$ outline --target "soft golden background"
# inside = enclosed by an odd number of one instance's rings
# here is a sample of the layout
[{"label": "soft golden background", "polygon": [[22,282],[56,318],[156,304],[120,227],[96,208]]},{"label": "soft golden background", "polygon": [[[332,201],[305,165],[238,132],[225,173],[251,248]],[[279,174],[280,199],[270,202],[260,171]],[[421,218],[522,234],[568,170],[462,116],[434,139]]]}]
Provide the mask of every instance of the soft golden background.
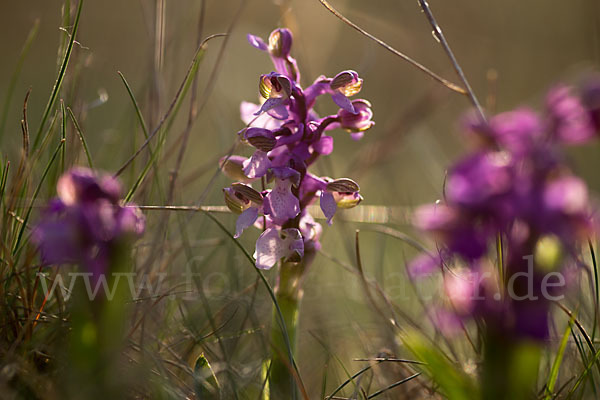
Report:
[{"label": "soft golden background", "polygon": [[[223,38],[212,40],[199,72],[199,100],[207,102],[192,130],[176,193],[176,204],[195,204],[207,187],[219,157],[225,154],[243,125],[238,112],[241,100],[258,101],[258,75],[272,71],[269,57],[246,44],[246,32],[265,37],[277,26],[291,27],[295,36],[293,51],[302,71],[302,85],[307,86],[320,74],[331,76],[344,69],[355,69],[365,81],[360,96],[372,102],[377,125],[358,143],[341,131],[334,134],[336,148],[333,155],[319,163],[318,173],[337,177],[348,176],[360,182],[365,205],[399,208],[390,226],[412,234],[401,211],[440,198],[445,169],[465,151],[465,140],[460,136],[459,119],[470,108],[467,99],[448,90],[339,21],[315,0],[248,0],[241,11],[221,60],[217,60]],[[134,89],[150,128],[156,125],[172,99],[195,52],[200,0],[166,0],[163,62],[155,75],[155,0],[87,0],[66,84],[73,94],[62,92],[68,105],[73,107],[87,136],[97,166],[114,172],[143,140],[128,96],[116,72],[121,70]],[[600,63],[600,3],[596,0],[502,0],[433,0],[431,6],[479,99],[499,112],[523,105],[539,108],[546,90],[559,81],[574,83]],[[301,320],[299,367],[311,396],[320,394],[324,366],[329,364],[328,393],[346,377],[336,357],[353,373],[362,366],[351,358],[372,357],[384,349],[394,350],[395,339],[384,318],[370,308],[357,277],[320,254],[308,276]],[[242,290],[256,281],[253,269],[204,215],[187,215],[185,224],[203,284],[190,296],[170,298],[147,311],[148,327],[167,343],[186,332],[185,326],[206,327],[205,312],[197,292],[202,289],[221,323],[238,310],[234,319],[223,328],[221,335],[239,335],[238,322],[248,310],[252,293]],[[0,5],[0,94],[5,92],[23,42],[35,20],[40,19],[40,29],[18,81],[10,112],[2,152],[16,156],[20,142],[21,103],[29,86],[32,90],[29,106],[30,125],[36,130],[56,75],[58,42],[66,35],[60,30],[62,1],[53,0],[3,1]],[[459,80],[415,0],[331,0],[332,5],[363,28],[457,84]],[[404,264],[415,252],[397,240],[368,231],[374,223],[344,222],[341,214],[332,228],[324,226],[323,249],[355,269],[354,230],[360,227],[363,264],[369,278],[376,280],[403,311],[426,324],[421,307],[405,277]],[[204,344],[215,369],[232,368],[243,377],[256,381],[262,355],[256,344],[270,322],[269,299],[259,286],[251,332],[242,333],[241,346],[225,341],[230,351],[225,357],[213,343]],[[171,215],[162,257],[150,268],[169,272],[169,287],[181,281],[180,274],[191,262],[180,248],[180,220]],[[243,1],[207,0],[204,35],[227,31]],[[593,190],[600,191],[598,145],[571,151],[575,170],[585,177]],[[221,189],[229,180],[220,175],[209,189],[205,204],[222,205]],[[139,261],[146,260],[145,245],[152,241],[160,213],[148,213],[148,233],[140,245]],[[185,102],[167,143],[168,149],[184,129],[189,101]],[[160,204],[157,193],[146,186],[135,199],[139,204]],[[165,188],[176,158],[162,159],[160,178]],[[259,231],[248,231],[241,241],[250,252]],[[378,379],[390,383],[395,379],[391,367],[382,367]],[[321,115],[336,110],[328,98],[317,104]],[[122,176],[128,188],[141,162]],[[71,159],[86,162],[75,142],[70,153]],[[234,227],[234,216],[218,215],[228,228]],[[184,323],[175,307],[184,303],[188,318]],[[152,87],[158,90],[158,106],[151,101]],[[108,93],[108,101],[99,105],[99,94]],[[215,87],[205,99],[205,88],[213,83]],[[217,61],[221,62],[213,79],[210,74]],[[266,274],[273,280],[275,270]]]}]

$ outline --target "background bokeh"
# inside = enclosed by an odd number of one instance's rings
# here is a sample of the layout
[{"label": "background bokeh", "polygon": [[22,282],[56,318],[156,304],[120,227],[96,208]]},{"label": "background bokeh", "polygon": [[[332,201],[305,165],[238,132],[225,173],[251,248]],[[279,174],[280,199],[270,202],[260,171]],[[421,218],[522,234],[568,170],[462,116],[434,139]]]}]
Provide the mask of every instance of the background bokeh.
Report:
[{"label": "background bokeh", "polygon": [[[173,204],[194,205],[206,191],[205,205],[223,205],[221,189],[230,182],[221,174],[212,182],[218,159],[226,153],[243,125],[239,118],[239,105],[242,100],[257,102],[258,75],[272,70],[269,58],[246,43],[246,32],[265,37],[277,26],[292,28],[295,38],[292,54],[298,59],[305,87],[321,74],[332,76],[343,69],[355,69],[365,81],[360,96],[372,102],[376,125],[357,143],[344,132],[335,132],[335,152],[317,167],[321,175],[351,177],[360,183],[365,206],[377,206],[372,214],[348,213],[348,222],[340,214],[332,227],[324,227],[323,248],[307,277],[300,327],[298,364],[311,396],[319,395],[326,368],[328,392],[345,379],[344,367],[353,372],[361,366],[352,358],[373,357],[383,350],[394,351],[397,344],[388,322],[390,314],[381,315],[370,306],[355,272],[355,229],[362,229],[360,240],[364,270],[369,278],[376,281],[405,314],[426,325],[422,307],[405,276],[405,262],[416,253],[405,243],[373,231],[385,214],[392,216],[386,225],[413,235],[404,211],[441,197],[445,170],[466,148],[460,133],[460,117],[470,109],[467,99],[450,91],[339,21],[315,0],[248,0],[239,12],[242,2],[235,0],[207,0],[203,36],[233,29],[221,57],[222,37],[211,41],[198,75],[199,103],[205,103],[192,129]],[[158,0],[104,0],[86,2],[63,98],[76,112],[97,166],[114,172],[144,140],[130,101],[116,71],[121,71],[134,89],[148,125],[154,128],[169,106],[196,49],[200,0],[165,0],[162,60],[157,63],[156,12]],[[145,346],[160,355],[164,351],[152,341],[169,344],[183,357],[199,352],[188,348],[185,341],[211,332],[206,313],[214,314],[226,347],[222,348],[210,340],[194,345],[203,349],[218,372],[229,368],[249,381],[256,381],[264,353],[265,328],[270,324],[270,301],[261,286],[254,297],[255,273],[241,254],[204,215],[192,213],[172,215],[166,220],[162,212],[147,212],[149,231],[138,247],[138,267],[147,262],[149,271],[167,273],[164,291],[182,283],[181,273],[190,267],[199,277],[189,293],[139,305],[147,320]],[[600,63],[600,3],[596,0],[547,1],[543,0],[434,1],[430,4],[477,95],[492,113],[524,105],[540,108],[545,91],[560,80],[575,84]],[[27,90],[33,88],[29,104],[30,125],[36,129],[56,76],[58,48],[66,33],[60,30],[62,1],[55,0],[1,1],[0,6],[0,94],[5,93],[21,47],[36,19],[40,20],[39,33],[26,59],[9,113],[1,152],[17,158],[20,142],[21,104]],[[331,0],[332,5],[357,24],[453,82],[459,81],[415,1],[371,0]],[[598,145],[570,151],[574,167],[596,193],[600,191]],[[188,105],[186,101],[169,135],[157,177],[165,188],[176,159],[170,150],[185,128]],[[153,175],[133,200],[143,205],[162,204]],[[142,165],[138,162],[121,176],[128,188]],[[250,253],[259,231],[248,231],[241,240]],[[382,367],[377,379],[393,382],[395,366]],[[73,140],[69,160],[83,164],[86,160]],[[322,116],[335,110],[330,99],[323,99],[317,107]],[[156,232],[163,232],[160,255],[152,254]],[[216,216],[231,230],[235,217],[225,214]],[[181,250],[185,239],[191,244],[191,253]],[[425,294],[436,286],[419,288]],[[248,312],[252,321],[242,326]],[[274,280],[275,270],[266,274]],[[240,149],[247,156],[250,148]]]}]

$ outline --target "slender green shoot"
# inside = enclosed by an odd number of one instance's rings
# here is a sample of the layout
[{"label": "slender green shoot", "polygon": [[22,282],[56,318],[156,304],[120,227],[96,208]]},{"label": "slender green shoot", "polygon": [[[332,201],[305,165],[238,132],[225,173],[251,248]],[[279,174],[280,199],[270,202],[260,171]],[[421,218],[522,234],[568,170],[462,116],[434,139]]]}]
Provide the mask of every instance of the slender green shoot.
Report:
[{"label": "slender green shoot", "polygon": [[50,97],[46,106],[38,129],[34,140],[33,149],[37,148],[39,142],[42,137],[42,133],[59,94],[66,72],[72,52],[79,25],[82,10],[84,2],[84,0],[80,0],[78,6],[73,27],[68,46],[65,53],[63,61],[59,70],[58,76],[51,93]]},{"label": "slender green shoot", "polygon": [[67,111],[77,133],[81,143],[86,156],[89,167],[93,169],[94,167],[92,159],[86,139],[80,126],[75,117],[73,112],[71,108],[67,107]]}]

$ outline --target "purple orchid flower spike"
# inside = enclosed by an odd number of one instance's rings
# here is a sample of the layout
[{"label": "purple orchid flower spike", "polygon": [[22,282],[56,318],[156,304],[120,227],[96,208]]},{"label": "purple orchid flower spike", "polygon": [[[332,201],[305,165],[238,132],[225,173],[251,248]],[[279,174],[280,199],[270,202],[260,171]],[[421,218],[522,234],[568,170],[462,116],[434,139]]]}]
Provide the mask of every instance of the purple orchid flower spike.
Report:
[{"label": "purple orchid flower spike", "polygon": [[117,248],[118,243],[138,238],[145,230],[145,219],[138,207],[131,203],[123,206],[120,201],[121,188],[118,182],[110,175],[101,175],[91,170],[82,168],[73,168],[58,179],[57,187],[58,198],[51,201],[33,231],[33,240],[39,245],[42,261],[47,264],[79,263],[91,272],[95,280],[106,271],[113,253]]},{"label": "purple orchid flower spike", "polygon": [[261,234],[256,243],[256,250],[254,256],[256,260],[256,267],[262,269],[271,269],[279,260],[284,259],[288,261],[300,261],[304,254],[304,244],[301,232],[295,228],[290,228],[279,230],[275,228],[269,228]]},{"label": "purple orchid flower spike", "polygon": [[[253,148],[254,152],[250,157],[230,156],[222,166],[223,173],[238,182],[224,190],[226,204],[237,215],[235,238],[239,237],[246,228],[253,225],[266,230],[257,243],[278,243],[281,239],[270,242],[275,236],[275,232],[282,232],[288,229],[296,229],[302,239],[304,248],[313,254],[320,246],[321,225],[314,221],[308,210],[308,206],[320,200],[322,211],[330,225],[337,210],[357,206],[362,200],[358,185],[350,179],[340,179],[320,178],[311,174],[310,169],[319,157],[331,154],[334,149],[334,134],[328,133],[339,128],[349,131],[353,139],[360,139],[364,132],[374,125],[371,103],[362,99],[349,99],[361,90],[363,81],[354,70],[343,71],[331,78],[322,75],[310,86],[304,90],[299,82],[300,76],[295,59],[291,57],[292,36],[290,31],[282,28],[274,30],[267,41],[253,35],[247,35],[249,43],[256,48],[269,53],[275,67],[273,72],[261,76],[259,82],[259,92],[263,102],[259,105],[243,102],[240,108],[241,117],[247,126],[239,132],[241,142]],[[326,94],[332,96],[333,100],[340,108],[335,114],[321,117],[313,110],[317,98]],[[246,185],[260,178],[267,186],[260,193]],[[282,257],[276,252],[276,258],[261,264],[271,266]],[[257,251],[257,255],[274,253]],[[260,256],[261,261],[268,256]]]},{"label": "purple orchid flower spike", "polygon": [[[225,189],[225,200],[230,208],[238,214],[235,237],[239,237],[243,230],[252,225],[264,230],[256,242],[256,267],[267,270],[279,263],[279,279],[274,291],[277,297],[295,304],[286,309],[286,313],[294,313],[300,300],[302,276],[306,273],[321,246],[320,240],[322,228],[309,213],[309,207],[320,199],[322,210],[329,224],[337,210],[356,206],[362,199],[358,185],[349,179],[320,178],[310,173],[311,167],[320,157],[331,154],[334,149],[334,134],[329,132],[339,128],[349,131],[353,139],[360,139],[365,131],[373,126],[371,106],[366,100],[350,100],[360,91],[363,82],[355,71],[344,71],[331,78],[320,76],[309,88],[303,89],[296,60],[291,57],[292,34],[288,29],[275,29],[267,42],[256,36],[248,35],[248,40],[252,46],[269,53],[275,67],[273,72],[260,76],[259,91],[263,101],[260,106],[244,102],[240,109],[246,128],[239,133],[241,142],[254,148],[253,156],[242,161],[243,181],[260,178],[263,186],[262,203],[252,200],[247,193],[239,193],[250,189],[234,185]],[[333,114],[322,117],[313,109],[318,97],[328,94],[341,109]],[[286,376],[289,372],[288,364],[278,361],[279,354],[285,354],[284,349],[276,349],[271,365],[273,375]],[[279,387],[275,380],[269,380],[270,395],[279,398],[286,398],[290,391]],[[239,162],[229,168],[228,173],[239,175]],[[295,329],[295,323],[290,323],[288,329]],[[251,194],[258,199],[258,191]],[[282,379],[287,383],[293,379]]]}]

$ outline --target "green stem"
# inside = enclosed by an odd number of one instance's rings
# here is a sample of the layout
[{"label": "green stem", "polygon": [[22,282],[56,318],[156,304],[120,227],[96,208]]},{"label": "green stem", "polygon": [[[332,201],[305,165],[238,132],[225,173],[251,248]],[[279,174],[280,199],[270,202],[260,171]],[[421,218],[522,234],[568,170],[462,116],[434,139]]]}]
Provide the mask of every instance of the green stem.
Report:
[{"label": "green stem", "polygon": [[287,262],[280,262],[279,279],[274,291],[284,320],[291,350],[288,346],[280,324],[276,309],[273,310],[271,333],[271,343],[272,349],[271,354],[268,391],[265,391],[265,399],[297,399],[298,395],[294,366],[290,362],[289,353],[295,354],[299,309],[303,293],[302,286],[302,278],[307,268],[311,258],[305,256],[301,263]]}]

